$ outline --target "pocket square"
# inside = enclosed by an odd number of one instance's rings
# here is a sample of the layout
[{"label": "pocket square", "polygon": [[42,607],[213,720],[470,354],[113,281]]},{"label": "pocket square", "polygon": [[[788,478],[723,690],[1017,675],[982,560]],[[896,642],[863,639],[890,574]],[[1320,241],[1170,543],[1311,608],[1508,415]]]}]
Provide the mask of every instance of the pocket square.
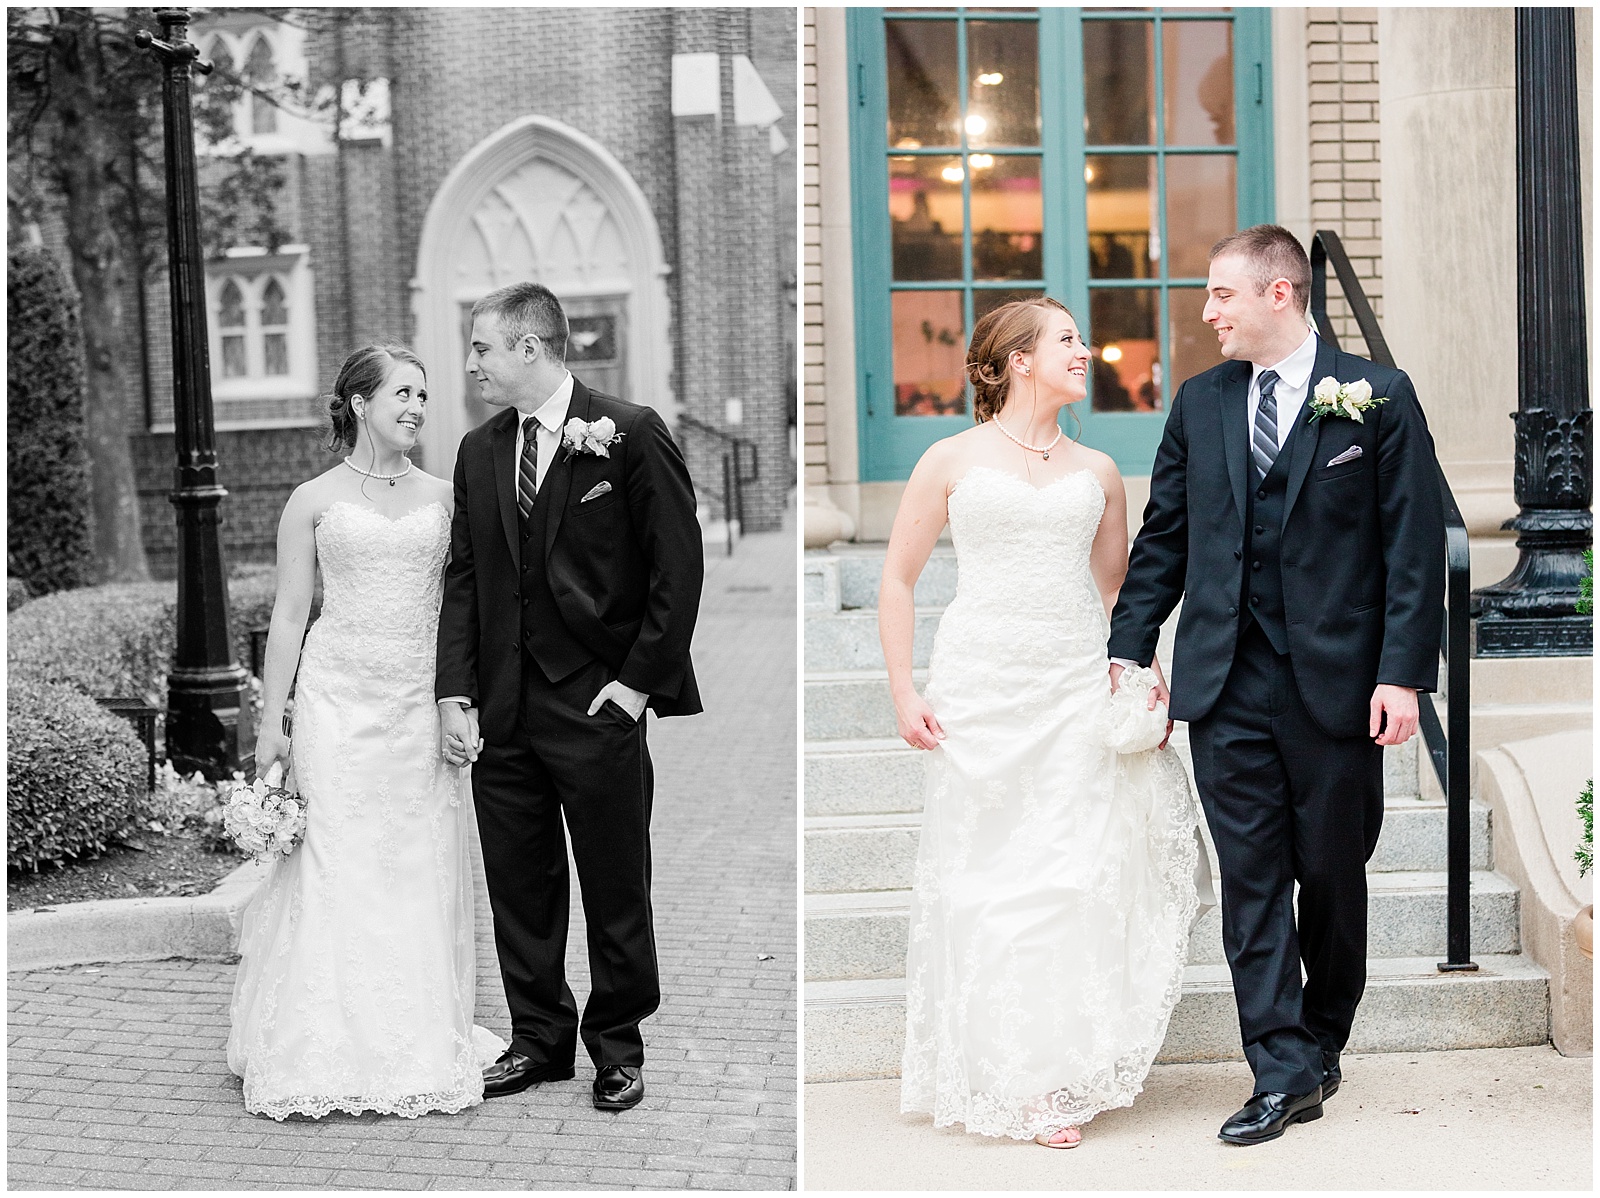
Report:
[{"label": "pocket square", "polygon": [[1333,458],[1325,464],[1325,469],[1358,459],[1363,456],[1362,446],[1354,445]]},{"label": "pocket square", "polygon": [[613,488],[609,481],[601,481],[588,491],[580,500],[580,504],[610,492]]}]

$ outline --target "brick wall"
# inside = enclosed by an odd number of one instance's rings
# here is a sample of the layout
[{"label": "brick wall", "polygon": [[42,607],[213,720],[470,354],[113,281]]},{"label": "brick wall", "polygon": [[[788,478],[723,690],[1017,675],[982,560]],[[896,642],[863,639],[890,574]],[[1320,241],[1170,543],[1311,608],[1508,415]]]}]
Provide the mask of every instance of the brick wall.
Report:
[{"label": "brick wall", "polygon": [[[1315,8],[1306,10],[1311,176],[1311,212],[1314,229],[1329,228],[1339,234],[1377,316],[1382,317],[1382,271],[1377,16],[1375,8]],[[1330,283],[1330,317],[1342,345],[1361,352],[1361,336],[1335,283]]]},{"label": "brick wall", "polygon": [[824,375],[825,350],[822,294],[820,178],[816,17],[815,8],[806,8],[803,15],[802,38],[803,119],[803,263],[802,294],[803,328],[803,432],[804,480],[807,485],[825,484],[828,480]]}]

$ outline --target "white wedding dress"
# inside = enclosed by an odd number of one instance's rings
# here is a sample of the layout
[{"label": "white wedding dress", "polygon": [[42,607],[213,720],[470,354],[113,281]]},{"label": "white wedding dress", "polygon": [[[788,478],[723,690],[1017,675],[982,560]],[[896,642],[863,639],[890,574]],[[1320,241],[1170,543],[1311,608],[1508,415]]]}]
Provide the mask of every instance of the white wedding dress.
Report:
[{"label": "white wedding dress", "polygon": [[275,1118],[368,1110],[411,1117],[432,1111],[457,1112],[483,1101],[481,1067],[505,1046],[474,1024],[475,942],[469,825],[472,811],[464,779],[441,759],[434,691],[436,634],[450,527],[449,512],[436,501],[392,521],[374,509],[339,500],[326,509],[314,533],[324,585],[323,611],[305,641],[299,668],[291,739],[292,779],[308,801],[306,838],[289,857],[278,860],[244,914],[227,1052],[230,1069],[242,1078],[246,1110]]},{"label": "white wedding dress", "polygon": [[963,1123],[969,1132],[1022,1139],[1085,1122],[1101,1111],[1131,1105],[1160,1047],[1181,986],[1190,929],[1196,912],[1197,811],[1181,761],[1171,749],[1119,756],[1104,747],[1102,723],[1109,701],[1106,615],[1089,569],[1090,550],[1106,502],[1097,480],[1085,470],[1039,488],[1005,471],[976,466],[953,488],[947,507],[959,568],[957,593],[936,631],[925,695],[947,736],[929,755],[925,809],[913,893],[907,967],[907,1024],[902,1076],[902,1111],[931,1113],[937,1127]]}]

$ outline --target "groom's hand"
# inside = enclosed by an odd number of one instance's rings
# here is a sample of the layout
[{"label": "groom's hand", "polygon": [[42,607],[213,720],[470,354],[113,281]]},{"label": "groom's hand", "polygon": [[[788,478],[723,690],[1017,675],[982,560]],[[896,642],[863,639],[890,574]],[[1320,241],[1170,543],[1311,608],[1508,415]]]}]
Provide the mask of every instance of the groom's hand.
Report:
[{"label": "groom's hand", "polygon": [[1417,692],[1412,688],[1380,683],[1375,689],[1370,704],[1369,734],[1381,746],[1404,744],[1417,730],[1419,719]]},{"label": "groom's hand", "polygon": [[588,713],[591,717],[598,712],[607,699],[614,701],[636,721],[642,716],[648,701],[648,695],[630,688],[618,681],[611,681],[595,697],[588,709]]},{"label": "groom's hand", "polygon": [[441,702],[440,707],[442,756],[448,765],[459,766],[477,761],[481,745],[476,708],[465,708],[457,702]]}]

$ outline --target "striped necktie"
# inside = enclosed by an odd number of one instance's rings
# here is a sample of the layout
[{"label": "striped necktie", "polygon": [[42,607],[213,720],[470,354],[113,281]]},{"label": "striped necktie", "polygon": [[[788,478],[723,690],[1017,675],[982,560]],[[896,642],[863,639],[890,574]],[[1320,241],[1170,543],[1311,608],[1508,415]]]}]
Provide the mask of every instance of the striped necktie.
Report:
[{"label": "striped necktie", "polygon": [[1259,399],[1252,440],[1252,457],[1263,479],[1271,469],[1279,452],[1276,400],[1274,392],[1279,377],[1273,370],[1265,370],[1259,377]]},{"label": "striped necktie", "polygon": [[538,422],[536,417],[530,416],[523,421],[524,443],[519,465],[518,495],[520,511],[525,520],[530,515],[537,492],[537,436]]}]

